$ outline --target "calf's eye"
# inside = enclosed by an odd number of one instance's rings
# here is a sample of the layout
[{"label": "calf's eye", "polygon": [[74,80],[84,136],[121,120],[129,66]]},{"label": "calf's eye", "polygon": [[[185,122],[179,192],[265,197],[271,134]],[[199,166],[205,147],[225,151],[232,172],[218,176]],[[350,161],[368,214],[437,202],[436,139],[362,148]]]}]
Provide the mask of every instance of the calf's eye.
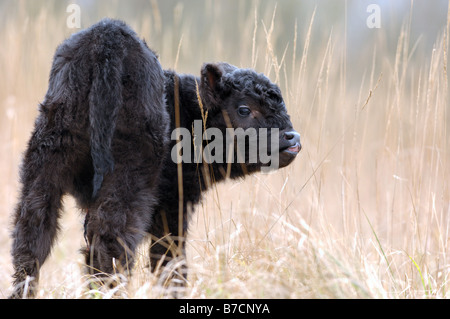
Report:
[{"label": "calf's eye", "polygon": [[248,117],[246,116],[250,115],[251,111],[249,107],[245,106],[239,106],[238,110],[237,110],[239,115],[243,117]]}]

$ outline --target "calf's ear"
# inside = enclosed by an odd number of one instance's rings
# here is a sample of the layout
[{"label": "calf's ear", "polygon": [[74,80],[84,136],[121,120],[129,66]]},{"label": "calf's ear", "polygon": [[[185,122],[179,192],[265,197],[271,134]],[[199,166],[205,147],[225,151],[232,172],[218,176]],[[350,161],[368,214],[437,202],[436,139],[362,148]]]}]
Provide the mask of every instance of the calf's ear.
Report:
[{"label": "calf's ear", "polygon": [[207,86],[207,88],[214,91],[219,83],[222,77],[223,73],[223,71],[218,64],[204,64],[201,71],[202,79],[202,84],[206,86]]},{"label": "calf's ear", "polygon": [[221,102],[224,96],[228,95],[229,89],[223,80],[223,76],[228,73],[232,72],[236,67],[226,63],[207,63],[202,66],[201,73],[200,93],[203,101],[207,109],[211,109],[216,107],[220,107]]}]

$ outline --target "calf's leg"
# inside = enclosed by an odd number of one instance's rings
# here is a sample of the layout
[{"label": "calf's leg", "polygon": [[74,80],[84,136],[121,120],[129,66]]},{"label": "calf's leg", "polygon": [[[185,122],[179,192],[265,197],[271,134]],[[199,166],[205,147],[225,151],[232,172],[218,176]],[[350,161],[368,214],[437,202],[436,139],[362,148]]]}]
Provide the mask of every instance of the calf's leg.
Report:
[{"label": "calf's leg", "polygon": [[60,180],[64,180],[64,168],[58,165],[63,162],[59,153],[53,153],[40,149],[27,150],[22,169],[22,190],[21,197],[14,214],[14,227],[12,233],[13,244],[11,250],[14,268],[13,281],[14,290],[11,298],[31,297],[35,295],[39,276],[39,269],[43,264],[48,256],[55,241],[58,229],[58,220],[60,216],[61,200],[63,189]]}]

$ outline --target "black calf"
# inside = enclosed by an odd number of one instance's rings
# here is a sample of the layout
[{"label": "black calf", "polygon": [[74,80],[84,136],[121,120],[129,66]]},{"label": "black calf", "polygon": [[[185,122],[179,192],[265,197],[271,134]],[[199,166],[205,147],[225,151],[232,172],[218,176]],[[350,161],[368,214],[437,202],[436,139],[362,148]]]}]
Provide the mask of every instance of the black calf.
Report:
[{"label": "black calf", "polygon": [[[57,236],[62,194],[74,196],[80,208],[86,211],[85,234],[88,244],[85,251],[86,263],[91,273],[112,273],[119,268],[123,270],[132,269],[134,249],[149,232],[156,241],[150,252],[152,269],[162,269],[173,256],[184,256],[185,238],[189,220],[188,207],[198,203],[202,193],[212,184],[228,177],[235,178],[259,171],[268,164],[260,161],[239,163],[237,151],[229,158],[211,163],[190,161],[177,164],[172,155],[178,141],[169,139],[174,128],[185,128],[190,131],[195,120],[202,120],[204,128],[216,128],[225,134],[227,128],[279,128],[278,149],[269,149],[271,154],[276,154],[279,168],[290,164],[300,150],[300,136],[293,129],[278,87],[263,75],[248,69],[239,69],[226,63],[206,64],[202,67],[200,78],[189,75],[178,75],[172,71],[163,71],[156,56],[132,30],[120,21],[105,19],[93,26],[72,36],[61,44],[56,51],[51,72],[48,91],[42,104],[21,168],[22,194],[14,216],[12,253],[15,272],[13,297],[22,297],[27,276],[32,277],[25,295],[31,296],[35,293],[40,268],[49,254]],[[191,142],[192,156],[198,151]],[[200,145],[205,148],[209,140],[203,140]]]}]

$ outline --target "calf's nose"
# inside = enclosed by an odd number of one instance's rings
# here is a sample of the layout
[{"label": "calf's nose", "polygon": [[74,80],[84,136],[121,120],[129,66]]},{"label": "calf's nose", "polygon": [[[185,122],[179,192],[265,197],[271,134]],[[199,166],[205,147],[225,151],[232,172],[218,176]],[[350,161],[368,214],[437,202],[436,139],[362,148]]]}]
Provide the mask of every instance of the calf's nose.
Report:
[{"label": "calf's nose", "polygon": [[284,138],[289,141],[290,141],[295,144],[296,143],[300,144],[300,134],[295,131],[291,131],[289,132],[285,132],[284,134]]},{"label": "calf's nose", "polygon": [[301,148],[300,138],[300,134],[295,131],[288,131],[290,132],[285,132],[283,133],[283,137],[287,142],[288,140],[289,145],[286,150],[294,154],[295,154],[299,153],[302,147]]}]

